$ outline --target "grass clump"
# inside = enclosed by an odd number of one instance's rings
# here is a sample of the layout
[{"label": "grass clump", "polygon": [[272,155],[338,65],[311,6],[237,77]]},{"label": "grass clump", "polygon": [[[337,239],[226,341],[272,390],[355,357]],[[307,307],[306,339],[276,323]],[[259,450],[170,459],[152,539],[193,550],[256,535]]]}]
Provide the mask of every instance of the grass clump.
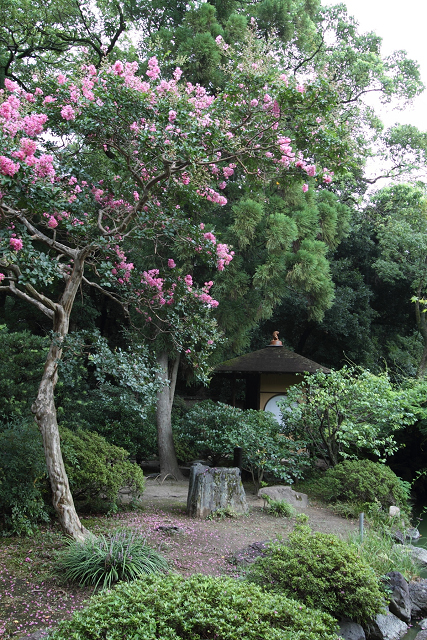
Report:
[{"label": "grass clump", "polygon": [[330,616],[273,593],[268,593],[255,585],[234,580],[230,578],[194,575],[187,579],[179,575],[151,576],[128,584],[122,583],[112,590],[93,597],[85,609],[74,614],[73,619],[62,622],[49,638],[53,640],[89,640],[106,637],[112,640],[138,639],[177,640],[199,640],[210,638],[221,640],[287,640],[335,640],[336,621]]},{"label": "grass clump", "polygon": [[332,534],[314,533],[304,522],[306,518],[299,516],[297,523],[287,542],[272,545],[265,556],[256,561],[247,574],[247,580],[263,586],[268,590],[302,601],[308,606],[323,610],[337,618],[347,617],[361,623],[366,623],[383,610],[384,596],[380,583],[372,568],[359,556],[355,548]]},{"label": "grass clump", "polygon": [[262,497],[266,504],[266,510],[270,515],[274,515],[276,517],[286,517],[290,518],[295,516],[296,512],[295,508],[287,502],[283,500],[277,500],[273,499],[265,493],[260,497]]},{"label": "grass clump", "polygon": [[94,585],[96,587],[109,588],[118,581],[132,581],[146,574],[166,572],[168,568],[166,560],[157,552],[147,545],[145,539],[130,531],[119,530],[109,536],[90,537],[82,542],[71,541],[68,547],[58,555],[57,568],[65,578],[82,586]]},{"label": "grass clump", "polygon": [[378,577],[381,578],[391,571],[397,571],[401,573],[408,582],[420,574],[420,567],[410,552],[410,548],[405,545],[397,544],[390,529],[383,528],[365,530],[362,542],[360,536],[355,533],[349,536],[349,542],[355,549],[361,559],[373,569]]}]

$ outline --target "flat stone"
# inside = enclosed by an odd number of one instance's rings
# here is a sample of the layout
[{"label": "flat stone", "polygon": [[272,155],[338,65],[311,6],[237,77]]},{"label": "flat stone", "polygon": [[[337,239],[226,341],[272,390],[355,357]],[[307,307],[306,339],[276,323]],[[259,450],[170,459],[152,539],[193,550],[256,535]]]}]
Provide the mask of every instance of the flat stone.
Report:
[{"label": "flat stone", "polygon": [[259,490],[258,497],[263,497],[263,495],[268,495],[272,500],[284,501],[295,507],[306,508],[308,505],[308,495],[294,491],[291,486],[275,485],[277,486],[266,487]]},{"label": "flat stone", "polygon": [[427,640],[427,629],[423,629],[415,636],[415,640]]},{"label": "flat stone", "polygon": [[47,637],[49,633],[49,629],[41,629],[35,631],[31,634],[29,635],[21,636],[16,640],[41,640]]}]

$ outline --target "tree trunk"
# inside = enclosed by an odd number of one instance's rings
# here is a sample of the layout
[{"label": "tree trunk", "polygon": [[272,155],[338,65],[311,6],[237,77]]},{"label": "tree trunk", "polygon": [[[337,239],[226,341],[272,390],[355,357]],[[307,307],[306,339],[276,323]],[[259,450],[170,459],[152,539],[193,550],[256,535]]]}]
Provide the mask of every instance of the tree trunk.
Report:
[{"label": "tree trunk", "polygon": [[42,379],[36,399],[31,407],[42,434],[46,461],[53,499],[53,505],[64,533],[72,537],[76,540],[82,540],[90,534],[82,525],[76,512],[67,477],[60,447],[60,440],[54,396],[54,392],[58,377],[58,363],[61,357],[63,341],[68,332],[70,314],[75,296],[82,279],[84,261],[75,260],[73,272],[67,283],[59,304],[56,305],[53,322],[53,337],[46,361]]},{"label": "tree trunk", "polygon": [[[179,362],[179,354],[172,364],[172,368],[169,368],[169,360],[167,352],[163,351],[157,355],[157,362],[161,370],[161,378],[164,383],[163,387],[157,394],[157,409],[156,414],[157,424],[158,446],[160,465],[160,475],[164,478],[168,475],[174,476],[176,480],[182,480],[183,476],[178,465],[172,434],[171,415]],[[166,383],[169,379],[170,383]]]}]

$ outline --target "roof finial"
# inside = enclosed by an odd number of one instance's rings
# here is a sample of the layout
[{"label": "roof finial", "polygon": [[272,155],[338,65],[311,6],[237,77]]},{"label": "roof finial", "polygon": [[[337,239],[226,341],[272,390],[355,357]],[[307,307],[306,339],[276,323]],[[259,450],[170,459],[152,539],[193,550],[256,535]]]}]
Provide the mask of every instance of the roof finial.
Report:
[{"label": "roof finial", "polygon": [[283,346],[281,341],[280,341],[278,337],[279,333],[278,331],[274,331],[272,335],[273,335],[273,338],[270,343],[270,346]]}]

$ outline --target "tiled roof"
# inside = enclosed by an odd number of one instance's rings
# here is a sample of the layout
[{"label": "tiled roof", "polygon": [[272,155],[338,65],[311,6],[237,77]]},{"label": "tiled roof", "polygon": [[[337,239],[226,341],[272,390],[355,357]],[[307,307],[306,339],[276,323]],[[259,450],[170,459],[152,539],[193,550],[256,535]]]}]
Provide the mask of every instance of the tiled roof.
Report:
[{"label": "tiled roof", "polygon": [[313,373],[320,370],[326,373],[330,373],[329,369],[313,361],[287,349],[281,346],[270,346],[263,349],[252,352],[232,359],[224,362],[215,368],[215,372],[242,372],[265,373]]}]

